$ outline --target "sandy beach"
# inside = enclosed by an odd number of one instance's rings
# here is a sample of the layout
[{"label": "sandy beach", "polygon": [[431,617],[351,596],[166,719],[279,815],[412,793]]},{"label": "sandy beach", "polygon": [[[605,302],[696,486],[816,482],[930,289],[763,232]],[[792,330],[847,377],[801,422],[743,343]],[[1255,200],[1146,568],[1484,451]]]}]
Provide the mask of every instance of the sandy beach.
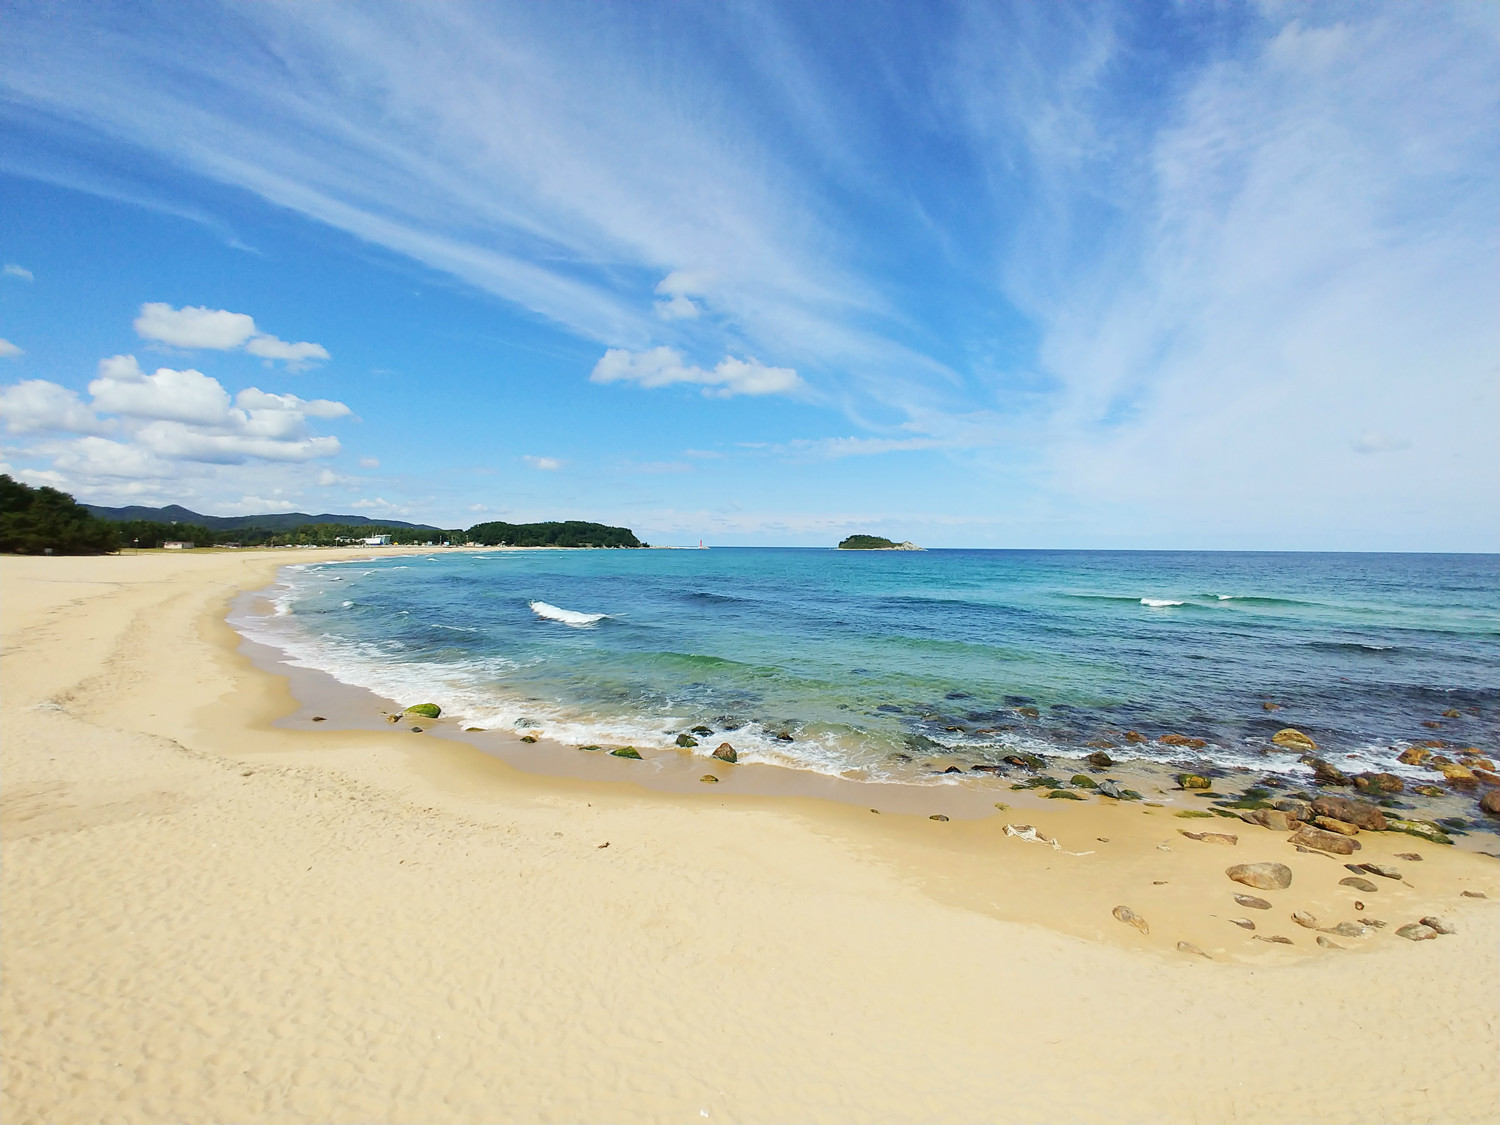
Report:
[{"label": "sandy beach", "polygon": [[[285,679],[252,665],[224,617],[237,594],[265,586],[282,564],[340,554],[283,550],[0,559],[3,880],[0,997],[5,1122],[500,1121],[1494,1122],[1500,1115],[1500,860],[1391,833],[1364,833],[1354,861],[1398,868],[1371,893],[1346,886],[1344,860],[1295,849],[1281,832],[1107,801],[1037,803],[934,821],[907,800],[873,813],[852,800],[735,791],[732,783],[676,790],[638,786],[617,759],[609,776],[558,776],[519,768],[438,731],[278,727],[301,708]],[[1228,865],[1281,862],[1294,872],[1290,888],[1255,892],[1226,878]],[[1396,937],[1397,927],[1436,914],[1456,932],[1418,943]],[[1324,936],[1291,920],[1297,910],[1326,926],[1377,918],[1365,936]],[[1057,849],[1004,833],[1022,821],[1061,844]],[[1237,843],[1190,839],[1183,830],[1234,833]],[[1236,891],[1265,896],[1269,911],[1238,906]],[[1117,922],[1115,907],[1128,905],[1148,926]]]}]

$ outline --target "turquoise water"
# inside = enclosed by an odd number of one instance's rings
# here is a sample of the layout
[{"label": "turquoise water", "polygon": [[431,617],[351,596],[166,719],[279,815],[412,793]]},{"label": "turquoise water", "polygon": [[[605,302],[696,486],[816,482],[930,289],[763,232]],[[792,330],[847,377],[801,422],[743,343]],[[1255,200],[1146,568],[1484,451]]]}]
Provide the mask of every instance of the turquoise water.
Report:
[{"label": "turquoise water", "polygon": [[[1294,773],[1307,770],[1293,754],[1267,752],[1269,735],[1285,725],[1306,731],[1345,769],[1404,769],[1394,756],[1413,741],[1434,739],[1494,751],[1500,731],[1500,560],[1497,556],[993,551],[851,552],[811,549],[718,548],[713,550],[464,552],[285,568],[273,616],[239,623],[251,636],[285,649],[290,659],[405,703],[433,700],[458,719],[489,729],[536,729],[573,744],[669,746],[677,733],[698,724],[710,729],[700,753],[727,739],[748,759],[871,779],[929,775],[946,762],[994,763],[1019,750],[1080,758],[1092,743],[1112,742],[1114,757],[1207,762]],[[1169,733],[1202,738],[1201,751],[1159,743]],[[1126,730],[1146,735],[1143,745],[1123,742]]]}]

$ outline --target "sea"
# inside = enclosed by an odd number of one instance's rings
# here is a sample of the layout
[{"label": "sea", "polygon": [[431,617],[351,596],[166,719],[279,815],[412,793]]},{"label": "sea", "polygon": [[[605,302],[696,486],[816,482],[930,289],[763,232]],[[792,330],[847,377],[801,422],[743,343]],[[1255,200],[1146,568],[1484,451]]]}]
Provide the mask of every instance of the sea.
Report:
[{"label": "sea", "polygon": [[1345,772],[1383,771],[1430,783],[1433,774],[1397,761],[1402,749],[1420,744],[1493,754],[1500,743],[1500,555],[975,550],[875,551],[787,548],[477,551],[451,548],[360,560],[286,566],[258,610],[241,610],[233,624],[292,665],[318,670],[403,705],[431,701],[464,727],[536,733],[570,746],[675,749],[685,733],[702,755],[728,740],[741,759],[859,780],[941,784],[951,762],[970,770],[1022,753],[1075,761],[1102,747],[1115,759],[1310,777],[1309,763],[1270,742],[1275,731],[1294,726]]}]

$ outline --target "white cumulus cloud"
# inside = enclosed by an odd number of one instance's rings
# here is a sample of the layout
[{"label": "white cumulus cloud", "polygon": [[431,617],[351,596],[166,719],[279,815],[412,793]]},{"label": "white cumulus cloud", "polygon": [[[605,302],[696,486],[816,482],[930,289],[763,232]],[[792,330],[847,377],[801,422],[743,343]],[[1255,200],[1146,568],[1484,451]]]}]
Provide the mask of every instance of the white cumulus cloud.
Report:
[{"label": "white cumulus cloud", "polygon": [[261,358],[286,361],[295,370],[314,360],[326,360],[331,357],[323,346],[310,342],[291,343],[257,329],[253,318],[247,314],[200,306],[176,308],[164,302],[146,302],[134,323],[135,330],[141,338],[189,349],[230,350],[242,349]]},{"label": "white cumulus cloud", "polygon": [[804,385],[796,371],[790,368],[766,366],[753,358],[743,359],[727,356],[711,369],[688,364],[680,351],[661,345],[639,353],[617,348],[609,348],[593,369],[590,380],[597,383],[632,382],[647,389],[680,384],[702,385],[706,395],[729,397],[736,394],[755,395],[792,393]]},{"label": "white cumulus cloud", "polygon": [[82,403],[75,391],[44,380],[28,380],[11,386],[0,388],[0,417],[4,420],[7,431],[14,434],[52,432],[95,433],[107,428],[90,407]]},{"label": "white cumulus cloud", "polygon": [[23,349],[6,339],[0,338],[0,358],[13,358],[23,354]]}]

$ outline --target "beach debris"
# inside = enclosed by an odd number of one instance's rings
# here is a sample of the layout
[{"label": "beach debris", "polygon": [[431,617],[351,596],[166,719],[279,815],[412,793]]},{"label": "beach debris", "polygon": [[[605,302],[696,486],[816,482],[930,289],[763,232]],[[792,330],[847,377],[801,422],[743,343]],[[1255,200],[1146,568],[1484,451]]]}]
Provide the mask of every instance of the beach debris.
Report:
[{"label": "beach debris", "polygon": [[732,764],[737,763],[737,753],[734,747],[728,742],[723,742],[712,753],[713,758]]},{"label": "beach debris", "polygon": [[1103,769],[1112,766],[1114,762],[1110,755],[1101,749],[1090,753],[1085,760],[1091,765]]},{"label": "beach debris", "polygon": [[1303,825],[1289,838],[1289,842],[1300,847],[1341,855],[1351,854],[1362,846],[1358,841],[1343,835],[1307,825]]},{"label": "beach debris", "polygon": [[1237,835],[1225,833],[1211,832],[1194,832],[1186,830],[1178,830],[1181,834],[1187,838],[1198,841],[1232,846],[1237,845],[1238,841]]},{"label": "beach debris", "polygon": [[1112,911],[1112,916],[1119,921],[1135,928],[1144,935],[1149,935],[1150,927],[1146,920],[1129,907],[1124,905],[1118,905]]},{"label": "beach debris", "polygon": [[1208,953],[1193,943],[1183,940],[1177,943],[1176,948],[1180,952],[1201,957],[1207,959],[1212,959]]},{"label": "beach debris", "polygon": [[632,746],[626,746],[610,751],[611,756],[636,760],[642,760],[638,751]]},{"label": "beach debris", "polygon": [[[1273,862],[1256,862],[1232,866],[1226,870],[1226,875],[1233,881],[1258,889],[1286,889],[1292,883],[1292,870],[1284,864]],[[1240,896],[1236,896],[1238,902]]]},{"label": "beach debris", "polygon": [[1320,934],[1316,939],[1318,945],[1325,948],[1336,949],[1343,949],[1344,947],[1333,941],[1329,938]]},{"label": "beach debris", "polygon": [[1431,928],[1441,935],[1451,935],[1457,933],[1456,927],[1449,921],[1439,916],[1428,915],[1420,919],[1420,923]]},{"label": "beach debris", "polygon": [[1315,917],[1308,912],[1299,910],[1292,913],[1291,918],[1295,923],[1302,927],[1315,930],[1320,928]]},{"label": "beach debris", "polygon": [[683,748],[692,748],[699,745],[698,740],[691,735],[685,732],[677,735],[675,741],[677,746]]},{"label": "beach debris", "polygon": [[1253,931],[1256,929],[1256,924],[1250,918],[1229,918],[1229,922],[1243,929]]},{"label": "beach debris", "polygon": [[1056,850],[1062,850],[1059,842],[1040,833],[1034,826],[1008,824],[1004,825],[1004,834],[1009,837],[1015,837],[1027,842],[1035,842],[1045,844]]},{"label": "beach debris", "polygon": [[[1176,775],[1177,784],[1184,790],[1207,790],[1211,788],[1212,784],[1211,780],[1201,775],[1185,774]],[[1165,737],[1162,741],[1166,741]]]},{"label": "beach debris", "polygon": [[1356,876],[1351,876],[1339,880],[1339,885],[1351,887],[1359,891],[1367,893],[1377,893],[1377,887],[1370,880]]},{"label": "beach debris", "polygon": [[1336,796],[1318,796],[1311,804],[1311,810],[1316,816],[1329,818],[1370,831],[1383,831],[1387,828],[1385,816],[1377,806],[1367,801]]},{"label": "beach debris", "polygon": [[1272,908],[1272,903],[1259,897],[1236,892],[1233,896],[1236,903],[1244,907],[1263,910],[1268,910]]},{"label": "beach debris", "polygon": [[1288,727],[1277,731],[1271,738],[1273,744],[1290,749],[1302,751],[1312,751],[1317,749],[1317,745],[1314,740],[1304,733],[1297,729]]},{"label": "beach debris", "polygon": [[1366,927],[1356,922],[1344,921],[1330,927],[1322,927],[1322,932],[1329,933],[1348,938],[1355,938],[1367,936],[1369,931]]},{"label": "beach debris", "polygon": [[1438,936],[1438,931],[1426,925],[1419,923],[1409,923],[1399,927],[1396,931],[1397,936],[1413,941],[1433,940]]},{"label": "beach debris", "polygon": [[611,842],[607,841],[603,843],[596,846],[597,849],[602,849],[610,847],[610,843]]},{"label": "beach debris", "polygon": [[1272,935],[1268,936],[1257,934],[1252,938],[1254,940],[1277,944],[1292,945],[1296,944],[1291,939],[1280,935]]},{"label": "beach debris", "polygon": [[414,715],[435,719],[441,716],[441,708],[436,703],[420,703],[405,708],[405,714]]},{"label": "beach debris", "polygon": [[1483,892],[1469,890],[1465,890],[1460,893],[1462,897],[1481,899],[1487,898],[1487,895]]},{"label": "beach debris", "polygon": [[931,814],[928,819],[941,822],[948,822],[950,819],[946,814]]},{"label": "beach debris", "polygon": [[1346,836],[1353,836],[1359,834],[1359,829],[1356,825],[1327,816],[1316,816],[1313,821],[1314,825],[1327,831]]},{"label": "beach debris", "polygon": [[1399,880],[1403,877],[1400,870],[1392,866],[1369,862],[1356,865],[1347,865],[1350,869],[1394,880]]},{"label": "beach debris", "polygon": [[718,783],[720,779],[716,775],[710,774],[705,774],[700,777],[700,782],[705,783]]}]

